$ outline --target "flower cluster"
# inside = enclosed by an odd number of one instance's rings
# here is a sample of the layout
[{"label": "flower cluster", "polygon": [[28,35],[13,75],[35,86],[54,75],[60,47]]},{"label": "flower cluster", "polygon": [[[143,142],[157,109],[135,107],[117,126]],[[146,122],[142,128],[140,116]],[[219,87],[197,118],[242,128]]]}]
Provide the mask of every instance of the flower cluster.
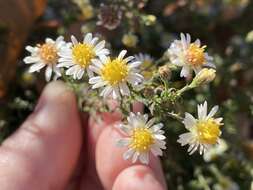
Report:
[{"label": "flower cluster", "polygon": [[[33,72],[39,71],[46,66],[45,76],[47,81],[51,80],[53,71],[55,75],[54,80],[62,76],[66,76],[72,80],[67,81],[73,83],[77,81],[85,83],[93,90],[105,99],[112,98],[121,101],[122,107],[126,99],[130,105],[133,101],[140,100],[143,96],[142,92],[138,87],[142,88],[148,85],[144,80],[151,81],[150,87],[153,87],[156,82],[152,83],[154,75],[160,74],[160,78],[164,85],[161,89],[159,96],[152,97],[147,101],[141,102],[148,106],[160,103],[159,112],[167,105],[162,102],[175,102],[184,92],[188,90],[210,82],[215,78],[215,67],[213,63],[213,58],[205,52],[206,46],[202,46],[199,39],[192,43],[191,38],[189,34],[181,34],[181,40],[175,40],[164,55],[160,60],[165,60],[165,64],[157,69],[155,58],[147,54],[140,53],[133,56],[126,56],[127,50],[121,50],[117,57],[111,57],[110,52],[106,47],[106,42],[89,33],[84,36],[83,41],[79,41],[73,36],[71,36],[71,42],[65,42],[62,36],[55,40],[47,39],[44,44],[40,44],[35,47],[27,46],[26,49],[32,54],[24,59],[24,63],[33,64],[28,71]],[[148,115],[139,113],[135,114],[131,109],[124,110],[127,114],[123,123],[118,125],[119,129],[124,133],[125,137],[118,140],[116,144],[121,147],[126,147],[129,149],[122,155],[126,160],[131,158],[133,163],[140,159],[140,163],[149,164],[150,153],[156,156],[162,156],[162,149],[166,149],[165,134],[161,120],[151,110],[152,119],[148,120]],[[218,110],[218,106],[213,107],[209,113],[207,113],[207,102],[198,106],[198,119],[194,118],[190,113],[185,113],[185,119],[174,113],[169,113],[167,115],[179,118],[189,132],[180,135],[178,141],[182,146],[189,145],[188,152],[191,154],[198,150],[201,155],[208,151],[212,146],[219,143],[221,134],[222,118],[213,118]],[[196,74],[191,83],[183,88],[178,90],[168,88],[168,81],[171,77],[171,68],[178,67],[182,67],[180,77],[191,77],[191,70],[194,70]],[[169,55],[170,64],[166,60],[166,55]]]}]

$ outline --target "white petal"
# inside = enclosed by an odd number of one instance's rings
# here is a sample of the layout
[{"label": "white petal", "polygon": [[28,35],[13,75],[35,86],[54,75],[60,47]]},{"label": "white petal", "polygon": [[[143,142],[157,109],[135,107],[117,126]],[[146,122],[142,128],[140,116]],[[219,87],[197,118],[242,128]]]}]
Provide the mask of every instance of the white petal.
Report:
[{"label": "white petal", "polygon": [[123,155],[123,159],[126,160],[133,156],[133,155],[135,151],[132,149],[130,149],[126,151]]},{"label": "white petal", "polygon": [[153,125],[150,129],[154,132],[156,132],[160,130],[163,126],[163,124],[161,123],[157,123],[159,124]]},{"label": "white petal", "polygon": [[102,56],[99,56],[99,58],[103,64],[105,64],[109,62],[110,59],[111,58],[104,55],[100,55]]},{"label": "white petal", "polygon": [[90,44],[93,45],[95,45],[98,40],[98,39],[99,38],[95,37],[91,40]]},{"label": "white petal", "polygon": [[27,57],[26,57],[22,60],[27,64],[34,63],[40,61],[40,58],[38,57],[29,56]]},{"label": "white petal", "polygon": [[216,118],[215,121],[220,124],[223,119],[221,116],[220,118]]},{"label": "white petal", "polygon": [[48,65],[45,72],[45,77],[47,82],[49,82],[51,78],[52,74],[52,72],[53,70],[51,65]]},{"label": "white petal", "polygon": [[35,52],[35,48],[31,46],[26,46],[25,49],[31,53],[34,53]]},{"label": "white petal", "polygon": [[99,76],[95,76],[97,77],[93,77],[89,79],[89,83],[92,84],[93,84],[103,81],[101,77]]},{"label": "white petal", "polygon": [[50,38],[46,38],[45,42],[48,43],[54,44],[56,42]]},{"label": "white petal", "polygon": [[197,41],[193,42],[199,47],[201,44],[200,40],[198,39],[195,40]]},{"label": "white petal", "polygon": [[190,74],[190,68],[187,66],[183,66],[182,71],[181,69],[180,77],[185,77],[185,78],[189,76]]},{"label": "white petal", "polygon": [[102,91],[100,94],[100,96],[103,96],[105,98],[109,96],[112,92],[112,90],[113,90],[111,86],[106,86]]},{"label": "white petal", "polygon": [[132,163],[135,163],[137,161],[140,154],[139,152],[135,152],[132,159]]},{"label": "white petal", "polygon": [[44,67],[46,65],[44,63],[40,62],[38,63],[36,63],[32,65],[29,69],[30,74],[31,73],[37,71],[38,71]]},{"label": "white petal", "polygon": [[109,50],[108,49],[104,49],[104,48],[96,52],[97,56],[107,55],[110,54]]},{"label": "white petal", "polygon": [[105,43],[104,39],[103,41],[99,42],[94,48],[94,49],[96,52],[96,53],[102,49],[103,47],[104,49]]},{"label": "white petal", "polygon": [[76,37],[72,35],[71,38],[72,43],[75,45],[79,44],[78,43],[77,39],[75,38]]},{"label": "white petal", "polygon": [[151,148],[151,152],[156,156],[162,156],[163,154],[162,150],[157,146],[156,145],[152,145]]},{"label": "white petal", "polygon": [[148,164],[149,162],[149,157],[148,153],[141,153],[139,157],[140,162],[144,164]]},{"label": "white petal", "polygon": [[122,60],[126,54],[127,52],[127,50],[122,50],[118,56],[118,59]]},{"label": "white petal", "polygon": [[95,66],[91,65],[90,64],[89,68],[91,71],[99,75],[101,72],[99,68]]},{"label": "white petal", "polygon": [[130,135],[131,131],[131,127],[127,126],[129,125],[119,124],[120,125],[115,125],[122,130],[122,131],[128,135]]},{"label": "white petal", "polygon": [[102,68],[103,66],[103,64],[100,60],[96,59],[92,59],[92,61],[93,65],[94,65],[99,68]]},{"label": "white petal", "polygon": [[75,73],[79,71],[80,67],[77,65],[71,67],[66,71],[66,75],[75,75]]},{"label": "white petal", "polygon": [[191,42],[191,37],[187,32],[186,36],[186,40],[187,44],[190,44]]},{"label": "white petal", "polygon": [[200,104],[198,108],[199,108],[198,111],[198,115],[199,119],[205,119],[207,115],[207,103],[205,100],[204,104]]},{"label": "white petal", "polygon": [[184,124],[187,129],[189,129],[193,127],[194,125],[195,127],[196,121],[196,120],[191,114],[187,113],[185,113],[185,117],[183,121]]},{"label": "white petal", "polygon": [[183,48],[184,49],[188,48],[187,47],[187,43],[185,35],[182,33],[179,35],[181,36],[181,40]]},{"label": "white petal", "polygon": [[91,78],[95,75],[94,74],[92,71],[92,69],[91,71],[88,67],[86,70],[89,78]]},{"label": "white petal", "polygon": [[[126,62],[128,62],[136,58],[133,56],[129,56],[123,60]],[[138,62],[140,62],[139,60]]]},{"label": "white petal", "polygon": [[139,61],[134,61],[136,62],[129,63],[129,67],[132,68],[138,67],[143,63]]},{"label": "white petal", "polygon": [[86,43],[90,44],[90,43],[92,39],[92,33],[87,33],[89,34],[86,34],[84,38],[83,43]]},{"label": "white petal", "polygon": [[220,107],[216,105],[216,106],[213,107],[209,113],[207,117],[210,118],[214,116],[217,112],[219,108]]},{"label": "white petal", "polygon": [[163,135],[159,134],[156,134],[153,136],[157,139],[161,140],[165,140],[167,138]]},{"label": "white petal", "polygon": [[80,69],[77,74],[77,79],[81,79],[84,73],[84,69]]},{"label": "white petal", "polygon": [[60,62],[59,65],[58,63],[56,67],[60,68],[61,67],[67,67],[67,68],[74,65],[73,62]]},{"label": "white petal", "polygon": [[118,139],[116,143],[116,146],[121,147],[128,146],[130,142],[130,138],[121,138],[123,139]]},{"label": "white petal", "polygon": [[55,43],[59,43],[64,40],[64,37],[62,36],[60,36],[56,39]]},{"label": "white petal", "polygon": [[92,86],[92,89],[99,88],[104,86],[108,83],[104,81],[100,81],[102,82],[98,82]]},{"label": "white petal", "polygon": [[151,119],[147,122],[146,127],[149,128],[155,123],[156,119],[154,118]]},{"label": "white petal", "polygon": [[119,88],[116,86],[114,86],[113,89],[112,93],[113,99],[116,99],[121,97],[119,92]]},{"label": "white petal", "polygon": [[176,141],[182,145],[180,146],[185,146],[185,145],[190,143],[192,141],[193,137],[192,133],[190,132],[186,132],[188,133],[184,133],[180,135],[178,140]]},{"label": "white petal", "polygon": [[197,152],[197,150],[199,146],[200,145],[196,145],[189,153],[191,156],[196,150]]},{"label": "white petal", "polygon": [[120,91],[122,95],[129,96],[130,95],[130,91],[127,85],[125,84],[127,83],[120,83]]}]

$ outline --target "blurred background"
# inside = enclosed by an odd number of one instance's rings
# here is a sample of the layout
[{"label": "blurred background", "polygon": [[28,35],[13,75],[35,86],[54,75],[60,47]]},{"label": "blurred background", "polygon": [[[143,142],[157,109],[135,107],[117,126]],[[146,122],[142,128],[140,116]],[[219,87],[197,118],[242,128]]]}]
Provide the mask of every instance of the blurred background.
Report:
[{"label": "blurred background", "polygon": [[[176,142],[178,135],[184,131],[181,124],[172,120],[166,121],[166,132],[168,136],[168,147],[162,160],[169,189],[222,190],[253,190],[253,71],[253,1],[249,0],[111,0],[104,1],[91,0],[0,0],[0,131],[0,143],[16,129],[33,109],[45,82],[43,73],[34,75],[27,72],[28,68],[22,61],[27,54],[24,47],[29,44],[33,46],[44,42],[46,37],[55,38],[62,34],[68,41],[70,35],[74,33],[80,40],[84,33],[91,32],[105,39],[115,55],[122,49],[126,49],[132,54],[147,53],[157,60],[161,57],[174,39],[179,37],[180,32],[190,33],[193,39],[199,38],[207,47],[208,52],[214,57],[217,68],[217,76],[214,82],[210,85],[199,88],[185,96],[184,103],[187,112],[194,113],[197,104],[206,100],[212,105],[219,104],[221,109],[220,115],[224,117],[223,136],[224,140],[221,145],[203,158],[198,155],[188,156],[184,148],[180,147]],[[172,79],[179,86],[185,82],[178,74],[173,74]]]}]

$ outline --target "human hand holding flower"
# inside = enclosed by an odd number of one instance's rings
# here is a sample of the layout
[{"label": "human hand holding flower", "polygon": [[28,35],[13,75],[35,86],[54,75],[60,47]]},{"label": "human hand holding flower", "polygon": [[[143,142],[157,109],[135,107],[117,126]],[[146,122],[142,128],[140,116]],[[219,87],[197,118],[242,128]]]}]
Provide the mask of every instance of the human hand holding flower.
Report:
[{"label": "human hand holding flower", "polygon": [[[35,110],[15,133],[3,142],[0,148],[0,185],[2,190],[26,190],[35,189],[39,190],[52,189],[80,189],[97,190],[95,189],[133,190],[137,189],[154,190],[166,189],[165,181],[159,161],[157,157],[151,156],[150,161],[148,165],[144,165],[139,162],[133,165],[130,161],[126,161],[122,159],[122,155],[127,149],[115,147],[115,140],[122,138],[122,133],[117,129],[111,126],[121,119],[118,113],[112,114],[106,113],[102,115],[103,119],[103,123],[98,123],[86,116],[81,117],[78,111],[74,94],[61,82],[53,82],[48,85],[43,92]],[[141,107],[136,107],[134,111],[140,111]]]}]

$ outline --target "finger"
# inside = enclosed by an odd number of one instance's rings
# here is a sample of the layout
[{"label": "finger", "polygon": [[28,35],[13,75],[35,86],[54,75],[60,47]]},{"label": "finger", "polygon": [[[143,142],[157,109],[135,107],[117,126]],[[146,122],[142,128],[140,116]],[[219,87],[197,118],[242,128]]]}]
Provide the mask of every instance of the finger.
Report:
[{"label": "finger", "polygon": [[135,165],[130,167],[129,167],[122,171],[117,177],[113,185],[113,190],[137,190],[141,189],[150,190],[164,190],[166,189],[158,179],[154,172],[147,166],[141,165]]},{"label": "finger", "polygon": [[36,109],[28,118],[16,132],[3,143],[0,149],[0,182],[1,190],[17,189],[21,190],[38,189],[62,189],[68,181],[78,158],[82,140],[81,133],[80,124],[75,97],[71,91],[61,82],[53,82],[44,89]]},{"label": "finger", "polygon": [[[124,160],[122,154],[128,149],[124,148],[119,148],[115,146],[116,140],[123,137],[121,133],[116,129],[112,127],[106,127],[102,132],[98,140],[96,150],[96,167],[100,178],[103,184],[106,189],[112,189],[114,182],[119,174],[124,170],[128,168],[133,166],[132,162],[128,160],[126,161]],[[149,165],[144,167],[148,167],[154,174],[155,175],[158,182],[162,187],[166,186],[159,159],[157,157],[151,156]],[[140,163],[136,163],[135,165],[141,165]]]},{"label": "finger", "polygon": [[[101,184],[96,170],[96,166],[94,161],[95,159],[95,152],[97,141],[101,133],[105,128],[107,126],[112,124],[117,121],[121,120],[121,115],[119,112],[115,111],[112,113],[103,113],[99,115],[95,118],[91,116],[89,120],[89,125],[86,131],[88,135],[87,140],[88,138],[86,150],[88,151],[88,156],[86,161],[86,165],[85,169],[83,173],[82,186],[84,189],[88,187],[89,184],[90,189],[102,189],[102,185]],[[143,105],[139,103],[135,103],[133,106],[133,111],[136,112],[141,112],[143,109]],[[116,110],[117,108],[117,102],[115,101],[108,101],[108,104],[111,110]],[[99,119],[97,118],[102,117]]]}]

